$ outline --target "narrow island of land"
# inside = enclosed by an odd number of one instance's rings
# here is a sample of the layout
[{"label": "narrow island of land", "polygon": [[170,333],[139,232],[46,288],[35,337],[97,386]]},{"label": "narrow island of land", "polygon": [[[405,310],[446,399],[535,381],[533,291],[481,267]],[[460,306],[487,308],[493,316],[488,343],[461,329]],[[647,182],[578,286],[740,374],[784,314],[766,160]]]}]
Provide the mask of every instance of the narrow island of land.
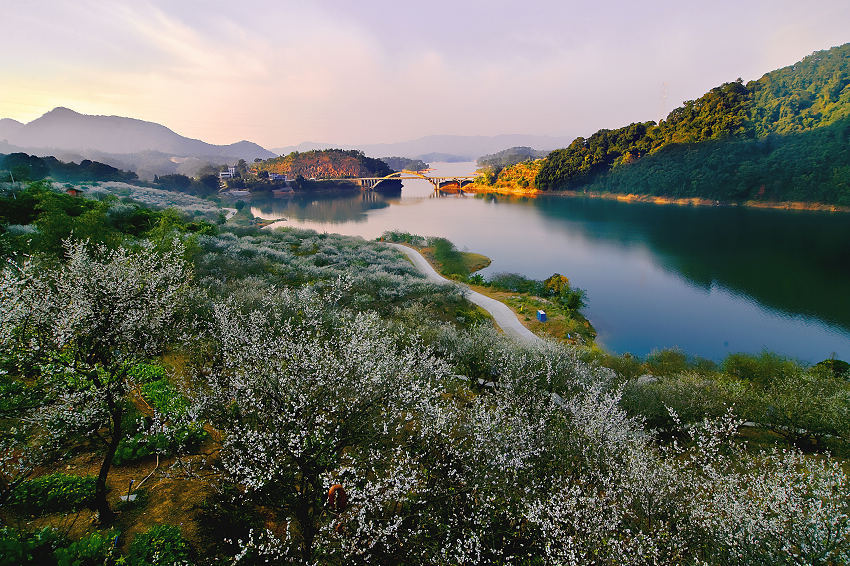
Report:
[{"label": "narrow island of land", "polygon": [[[511,309],[503,303],[470,289],[465,295],[468,300],[487,311],[492,317],[501,330],[506,334],[526,343],[533,343],[542,340],[522,324]],[[438,283],[454,283],[438,273],[431,264],[420,252],[409,246],[386,241],[386,244],[400,250],[411,260],[415,267],[425,275],[428,280]]]},{"label": "narrow island of land", "polygon": [[[428,238],[400,232],[386,232],[379,240],[404,252],[418,269],[434,282],[443,283],[453,282],[465,285],[469,290],[469,300],[487,311],[504,332],[525,342],[537,341],[539,335],[574,345],[595,346],[596,330],[580,311],[585,305],[585,291],[570,286],[569,279],[559,274],[555,274],[543,281],[535,281],[513,273],[498,273],[488,281],[475,272],[489,265],[490,259],[480,254],[458,251],[451,242],[443,238]],[[545,311],[546,317],[543,321],[537,315],[537,311]]]}]

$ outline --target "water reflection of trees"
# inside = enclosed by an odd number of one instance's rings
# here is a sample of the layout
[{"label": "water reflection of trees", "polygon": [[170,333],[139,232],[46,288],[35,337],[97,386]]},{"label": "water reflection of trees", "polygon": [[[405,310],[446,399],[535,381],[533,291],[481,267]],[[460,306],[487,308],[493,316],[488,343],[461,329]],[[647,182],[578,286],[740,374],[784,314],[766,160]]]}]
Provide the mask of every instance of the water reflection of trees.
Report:
[{"label": "water reflection of trees", "polygon": [[586,226],[585,237],[602,241],[615,241],[623,245],[641,243],[650,247],[665,268],[678,273],[690,282],[707,290],[714,284],[750,297],[770,308],[795,315],[804,314],[850,329],[850,302],[845,299],[850,280],[850,226],[845,215],[725,208],[662,206],[577,198],[547,197],[527,201],[545,216]]},{"label": "water reflection of trees", "polygon": [[307,221],[336,223],[353,222],[366,222],[368,211],[389,207],[386,196],[376,191],[350,193],[317,193],[286,196],[278,198],[256,199],[252,202],[251,211],[254,216],[269,220],[293,219]]}]

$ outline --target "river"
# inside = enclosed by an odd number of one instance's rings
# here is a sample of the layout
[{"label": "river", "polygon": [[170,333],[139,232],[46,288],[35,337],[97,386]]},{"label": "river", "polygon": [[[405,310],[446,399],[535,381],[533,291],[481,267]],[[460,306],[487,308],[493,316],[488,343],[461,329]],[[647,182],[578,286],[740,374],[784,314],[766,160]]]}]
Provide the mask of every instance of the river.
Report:
[{"label": "river", "polygon": [[[677,347],[689,354],[719,360],[729,353],[771,351],[811,363],[833,356],[850,361],[850,215],[735,208],[667,206],[596,199],[547,196],[524,198],[481,195],[434,197],[432,185],[423,180],[405,180],[401,194],[307,195],[252,201],[251,212],[259,218],[278,221],[272,226],[290,226],[374,238],[392,228],[418,234],[445,236],[463,250],[483,253],[494,261],[481,273],[514,272],[540,279],[557,272],[588,292],[586,314],[597,329],[599,343],[612,352],[645,355],[656,349]],[[474,163],[433,163],[433,175],[466,175],[474,171]]]}]

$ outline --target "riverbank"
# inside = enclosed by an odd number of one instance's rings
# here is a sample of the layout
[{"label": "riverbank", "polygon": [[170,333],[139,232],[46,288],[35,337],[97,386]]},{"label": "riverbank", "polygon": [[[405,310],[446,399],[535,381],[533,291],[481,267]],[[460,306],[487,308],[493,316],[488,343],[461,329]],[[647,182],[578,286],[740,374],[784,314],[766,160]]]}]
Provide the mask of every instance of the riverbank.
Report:
[{"label": "riverbank", "polygon": [[727,207],[737,207],[797,211],[812,211],[846,213],[850,213],[850,206],[843,206],[823,203],[795,201],[758,201],[750,200],[741,202],[712,200],[697,197],[681,198],[653,195],[647,195],[628,193],[609,193],[593,191],[542,191],[536,188],[516,186],[512,187],[500,186],[490,186],[477,183],[473,183],[464,187],[465,192],[481,194],[496,194],[514,196],[536,197],[540,195],[546,195],[613,200],[620,202],[635,203],[645,203],[659,205],[694,206]]},{"label": "riverbank", "polygon": [[[514,314],[521,324],[534,333],[549,338],[575,346],[585,346],[594,347],[596,333],[589,320],[583,317],[578,318],[570,317],[561,311],[555,303],[550,300],[524,293],[498,290],[483,285],[469,284],[470,289],[505,304]],[[547,319],[544,323],[536,317],[537,310],[542,310],[547,313]]]},{"label": "riverbank", "polygon": [[536,196],[542,192],[537,189],[532,187],[508,186],[491,186],[473,182],[464,186],[462,190],[468,193],[495,194],[499,194],[513,196]]},{"label": "riverbank", "polygon": [[[391,232],[384,235],[389,238],[380,241],[393,242],[395,248],[401,244],[417,253],[442,280],[450,281],[467,286],[471,291],[503,304],[524,327],[535,334],[573,345],[594,347],[597,332],[586,317],[578,311],[578,306],[567,307],[564,298],[542,296],[538,293],[506,288],[488,283],[479,275],[472,275],[490,264],[490,259],[480,254],[457,251],[452,243],[442,238],[425,238],[405,233]],[[545,286],[558,284],[570,293],[568,279],[557,274],[541,284]],[[507,276],[515,279],[514,284],[534,284],[534,282],[516,274]],[[543,322],[537,315],[539,310],[547,314]],[[578,289],[579,296],[579,303],[583,302],[584,292]]]},{"label": "riverbank", "polygon": [[[467,295],[469,300],[489,313],[502,331],[522,342],[529,343],[538,342],[542,339],[528,329],[508,306],[497,300],[470,289]],[[440,275],[429,261],[418,251],[410,246],[389,242],[383,243],[397,249],[406,255],[414,265],[420,271],[431,281],[444,284],[457,283]]]}]

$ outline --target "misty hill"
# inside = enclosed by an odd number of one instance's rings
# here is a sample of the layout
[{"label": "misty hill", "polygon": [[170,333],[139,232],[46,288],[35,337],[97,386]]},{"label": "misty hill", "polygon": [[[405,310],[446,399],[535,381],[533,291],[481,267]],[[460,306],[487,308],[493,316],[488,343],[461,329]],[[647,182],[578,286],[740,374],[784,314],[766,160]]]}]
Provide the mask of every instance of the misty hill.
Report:
[{"label": "misty hill", "polygon": [[546,150],[562,147],[572,139],[571,137],[560,137],[517,134],[485,136],[433,135],[402,142],[373,144],[363,144],[356,146],[325,143],[305,142],[296,146],[291,146],[274,149],[277,153],[284,154],[294,151],[302,151],[333,148],[360,149],[367,155],[376,157],[390,155],[419,159],[426,162],[439,161],[474,161],[480,156],[500,151],[507,147],[530,146]]},{"label": "misty hill", "polygon": [[508,167],[522,162],[541,158],[546,156],[549,152],[542,150],[536,150],[530,147],[524,146],[520,146],[507,149],[491,154],[480,157],[477,161],[477,166],[497,170],[503,167]]},{"label": "misty hill", "polygon": [[160,124],[126,117],[85,115],[66,108],[59,107],[26,124],[9,119],[0,120],[0,140],[6,140],[0,146],[0,151],[11,153],[17,151],[44,156],[52,155],[65,160],[94,159],[117,167],[138,170],[141,177],[177,172],[181,163],[187,160],[199,160],[201,164],[274,157],[273,153],[252,142],[242,141],[227,145],[216,145],[182,136]]},{"label": "misty hill", "polygon": [[0,140],[7,140],[15,136],[20,129],[24,127],[24,124],[15,120],[7,118],[0,119]]},{"label": "misty hill", "polygon": [[429,168],[429,164],[419,159],[414,159],[394,156],[392,157],[381,157],[380,160],[387,164],[393,171],[401,171],[405,170],[410,171],[422,171]]},{"label": "misty hill", "polygon": [[[659,124],[652,122],[637,123],[614,130],[599,130],[588,138],[578,137],[568,147],[554,151],[547,156],[536,178],[536,185],[542,189],[592,188],[613,192],[632,192],[681,197],[700,197],[721,200],[816,200],[820,202],[850,204],[850,153],[847,149],[850,113],[850,43],[828,50],[816,52],[795,64],[766,74],[759,79],[745,84],[740,80],[715,87],[700,98],[675,109]],[[825,190],[824,182],[833,187]],[[814,134],[825,127],[828,131]]]}]

